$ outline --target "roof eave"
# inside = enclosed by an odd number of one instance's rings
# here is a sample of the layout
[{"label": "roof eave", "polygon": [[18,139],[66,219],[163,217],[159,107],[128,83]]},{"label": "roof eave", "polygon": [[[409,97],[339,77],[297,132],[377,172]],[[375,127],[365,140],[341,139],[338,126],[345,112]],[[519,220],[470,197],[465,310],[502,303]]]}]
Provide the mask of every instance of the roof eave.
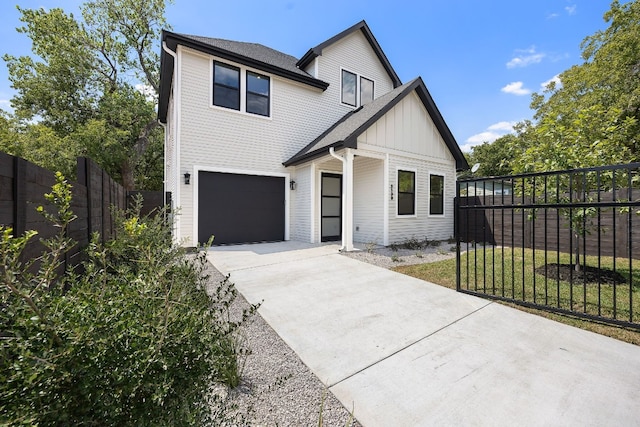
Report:
[{"label": "roof eave", "polygon": [[[160,60],[160,80],[158,98],[158,111],[157,118],[161,123],[166,124],[167,122],[168,104],[173,80],[174,64],[174,58],[170,55],[166,53],[165,49],[161,45]],[[175,52],[176,45],[170,46],[166,39],[168,31],[162,30],[161,43],[167,43],[167,47]]]},{"label": "roof eave", "polygon": [[178,34],[167,32],[168,37],[174,39],[178,44],[216,56],[225,59],[251,67],[276,75],[323,90],[326,90],[330,83],[322,81],[311,76],[307,77],[276,66],[245,56],[206,44],[190,38],[184,37]]},{"label": "roof eave", "polygon": [[316,57],[321,55],[324,48],[331,45],[341,39],[358,30],[361,30],[388,74],[393,82],[394,88],[403,85],[399,77],[391,65],[378,42],[368,26],[364,20],[362,20],[351,27],[332,37],[324,42],[309,50],[296,64],[301,69],[306,68]]},{"label": "roof eave", "polygon": [[456,162],[456,171],[462,171],[470,168],[468,163],[458,144],[435,103],[424,83],[421,78],[418,78],[417,93],[433,120],[435,125],[454,158]]},{"label": "roof eave", "polygon": [[294,157],[282,163],[284,167],[294,166],[328,155],[330,148],[338,149],[345,148],[354,148],[347,146],[346,142],[341,140],[313,151],[303,154],[303,155]]}]

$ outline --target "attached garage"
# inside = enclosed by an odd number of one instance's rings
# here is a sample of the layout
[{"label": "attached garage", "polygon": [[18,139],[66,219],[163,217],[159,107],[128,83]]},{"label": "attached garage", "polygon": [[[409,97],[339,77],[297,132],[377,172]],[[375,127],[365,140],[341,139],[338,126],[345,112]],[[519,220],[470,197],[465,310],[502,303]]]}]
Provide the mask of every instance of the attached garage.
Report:
[{"label": "attached garage", "polygon": [[213,235],[215,245],[275,241],[285,240],[285,177],[275,176],[253,175],[199,171],[198,176],[198,241],[204,243]]}]

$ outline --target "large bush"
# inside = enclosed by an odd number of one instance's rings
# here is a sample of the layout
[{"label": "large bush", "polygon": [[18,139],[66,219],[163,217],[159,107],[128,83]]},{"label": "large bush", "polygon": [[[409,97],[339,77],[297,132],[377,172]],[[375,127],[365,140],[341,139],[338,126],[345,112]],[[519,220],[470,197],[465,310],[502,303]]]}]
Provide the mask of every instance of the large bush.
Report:
[{"label": "large bush", "polygon": [[220,422],[222,403],[210,391],[216,381],[232,385],[238,382],[237,345],[235,334],[238,324],[229,320],[228,308],[237,293],[227,280],[219,285],[212,298],[206,294],[205,254],[189,255],[173,243],[161,216],[142,218],[134,211],[119,216],[117,238],[103,245],[95,237],[87,250],[88,258],[80,274],[68,272],[60,277],[55,275],[63,254],[74,242],[65,237],[65,228],[74,217],[69,209],[70,193],[68,184],[60,177],[48,197],[60,210],[56,215],[45,214],[62,229],[57,237],[44,241],[48,249],[35,274],[28,273],[32,262],[21,263],[19,255],[34,233],[16,237],[9,228],[1,228],[0,257],[1,290],[0,425],[27,425],[206,425]]}]

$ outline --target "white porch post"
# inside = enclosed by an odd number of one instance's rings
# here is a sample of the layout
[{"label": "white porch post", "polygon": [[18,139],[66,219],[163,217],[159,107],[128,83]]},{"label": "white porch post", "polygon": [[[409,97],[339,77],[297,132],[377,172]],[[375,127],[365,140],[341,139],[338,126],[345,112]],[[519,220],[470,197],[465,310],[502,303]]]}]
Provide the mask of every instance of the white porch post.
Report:
[{"label": "white porch post", "polygon": [[342,251],[353,251],[353,168],[354,154],[351,149],[347,148],[343,157],[334,153],[334,147],[329,147],[329,154],[333,157],[341,161],[343,170],[342,179],[342,222],[341,226],[342,232]]},{"label": "white porch post", "polygon": [[355,155],[350,148],[347,148],[344,156],[345,160],[343,164],[343,195],[344,199],[343,203],[344,207],[343,226],[343,248],[347,251],[353,251],[353,188],[354,168],[353,164]]}]

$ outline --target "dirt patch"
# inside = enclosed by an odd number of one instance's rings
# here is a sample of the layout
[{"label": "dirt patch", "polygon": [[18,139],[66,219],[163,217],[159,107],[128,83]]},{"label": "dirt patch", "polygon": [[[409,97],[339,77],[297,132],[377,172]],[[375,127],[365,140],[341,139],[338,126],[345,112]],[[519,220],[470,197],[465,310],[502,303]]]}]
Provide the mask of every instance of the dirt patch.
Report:
[{"label": "dirt patch", "polygon": [[574,284],[585,283],[590,283],[595,284],[600,283],[615,284],[626,283],[627,279],[616,271],[589,266],[581,266],[579,271],[575,271],[575,265],[569,264],[549,264],[539,267],[534,271],[539,274],[555,280],[569,281],[572,276]]}]

